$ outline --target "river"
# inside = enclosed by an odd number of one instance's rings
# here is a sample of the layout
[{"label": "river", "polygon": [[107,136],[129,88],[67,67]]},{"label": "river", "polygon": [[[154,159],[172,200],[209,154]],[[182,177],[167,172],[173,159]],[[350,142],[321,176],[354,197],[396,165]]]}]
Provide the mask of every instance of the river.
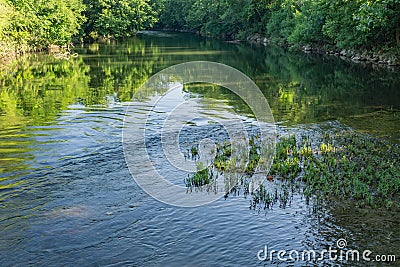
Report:
[{"label": "river", "polygon": [[[283,266],[317,266],[328,265],[363,266],[367,264],[326,259],[306,262],[290,260],[259,260],[256,254],[267,246],[269,250],[321,250],[336,246],[337,239],[344,238],[347,242],[347,248],[372,251],[376,254],[400,254],[400,229],[398,212],[363,210],[343,211],[326,207],[316,209],[313,203],[308,203],[301,194],[294,193],[288,205],[267,210],[249,209],[249,197],[244,195],[230,196],[196,208],[178,208],[158,201],[145,193],[132,178],[125,161],[121,140],[126,109],[134,95],[145,105],[154,92],[138,93],[137,88],[155,73],[176,64],[192,61],[209,61],[222,63],[233,67],[247,75],[257,84],[268,101],[279,132],[320,131],[329,128],[350,128],[396,143],[400,142],[400,82],[399,69],[378,68],[344,61],[334,57],[286,51],[280,48],[227,43],[183,33],[143,32],[133,38],[122,42],[98,43],[76,46],[77,57],[58,59],[48,54],[34,54],[26,56],[0,74],[0,266],[261,266],[273,264]],[[181,97],[192,99],[203,111],[224,118],[232,109],[250,122],[254,119],[249,109],[238,96],[223,88],[202,86],[187,87],[179,93]],[[198,139],[214,129],[205,122],[193,128],[187,128],[187,138]],[[167,165],[162,172],[175,174]]]}]

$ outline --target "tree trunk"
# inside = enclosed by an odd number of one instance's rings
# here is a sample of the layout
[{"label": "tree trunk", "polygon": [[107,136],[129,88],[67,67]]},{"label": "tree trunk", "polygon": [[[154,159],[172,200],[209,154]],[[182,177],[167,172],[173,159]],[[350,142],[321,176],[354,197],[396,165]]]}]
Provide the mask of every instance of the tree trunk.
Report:
[{"label": "tree trunk", "polygon": [[400,45],[400,29],[397,29],[396,32],[396,39],[397,45]]}]

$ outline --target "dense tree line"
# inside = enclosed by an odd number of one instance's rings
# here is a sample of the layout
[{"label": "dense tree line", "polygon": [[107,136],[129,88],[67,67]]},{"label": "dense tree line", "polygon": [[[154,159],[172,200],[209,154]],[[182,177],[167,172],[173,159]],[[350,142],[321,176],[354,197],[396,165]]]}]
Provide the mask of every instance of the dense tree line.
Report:
[{"label": "dense tree line", "polygon": [[340,47],[350,47],[354,48],[375,46],[379,44],[400,44],[400,0],[356,0],[352,1],[336,0],[164,0],[164,8],[160,16],[159,26],[165,28],[197,31],[205,35],[216,36],[241,39],[256,32],[264,35],[273,41],[283,43],[325,43],[334,44]]},{"label": "dense tree line", "polygon": [[28,50],[37,49],[41,49],[51,44],[58,45],[62,45],[71,41],[72,37],[78,34],[80,27],[84,21],[84,17],[82,13],[85,8],[81,0],[70,0],[66,1],[60,0],[38,0],[34,1],[26,0],[0,0],[1,17],[0,20],[0,39],[3,45],[6,43],[10,46],[14,45],[19,48]]},{"label": "dense tree line", "polygon": [[160,10],[159,1],[141,0],[33,0],[0,0],[0,53],[9,52],[14,49],[21,50],[41,50],[51,45],[64,45],[68,44],[74,40],[82,40],[85,38],[90,38],[94,39],[102,37],[109,38],[122,38],[132,35],[139,30],[152,27],[158,18],[157,10]]},{"label": "dense tree line", "polygon": [[52,44],[57,45],[64,45],[74,40],[84,40],[102,38],[124,38],[132,35],[139,30],[156,27],[164,29],[183,30],[198,32],[204,35],[230,39],[243,39],[254,33],[262,34],[272,41],[283,44],[297,43],[302,44],[330,44],[345,48],[369,48],[383,46],[400,47],[400,0],[356,0],[352,1],[336,0],[67,0],[0,0],[0,52],[15,48],[28,50],[45,48]]}]

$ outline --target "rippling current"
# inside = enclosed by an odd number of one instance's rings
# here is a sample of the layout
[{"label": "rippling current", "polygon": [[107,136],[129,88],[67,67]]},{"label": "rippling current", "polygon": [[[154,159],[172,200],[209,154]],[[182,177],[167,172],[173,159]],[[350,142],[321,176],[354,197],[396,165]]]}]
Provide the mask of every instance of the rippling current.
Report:
[{"label": "rippling current", "polygon": [[257,264],[256,253],[266,244],[283,248],[289,245],[295,248],[302,248],[313,244],[315,238],[308,219],[310,208],[298,197],[293,198],[293,207],[285,209],[276,209],[265,214],[249,210],[249,200],[242,196],[223,199],[201,208],[175,208],[159,202],[147,195],[133,182],[125,163],[121,142],[121,130],[124,113],[124,105],[118,105],[107,109],[70,106],[70,110],[63,113],[54,125],[28,128],[36,133],[29,139],[34,139],[36,145],[29,151],[32,160],[26,162],[29,171],[13,173],[15,187],[2,190],[2,208],[1,221],[2,230],[1,245],[3,265],[26,265],[30,264],[49,265],[101,265],[128,264],[145,266],[158,265],[182,265],[195,266]]},{"label": "rippling current", "polygon": [[[126,164],[121,141],[124,116],[132,96],[138,97],[145,106],[149,95],[136,95],[134,88],[155,72],[170,65],[191,60],[211,60],[233,65],[253,77],[267,97],[279,127],[278,134],[313,130],[321,132],[326,127],[350,127],[381,136],[387,134],[389,139],[396,141],[399,137],[398,93],[392,89],[400,83],[391,72],[385,73],[388,82],[375,80],[382,70],[368,70],[323,58],[310,58],[306,55],[289,55],[282,51],[265,52],[265,48],[254,48],[243,45],[236,46],[186,35],[145,33],[130,42],[119,44],[94,44],[76,49],[81,56],[73,62],[57,61],[42,55],[29,59],[3,77],[1,90],[0,171],[0,266],[240,266],[289,265],[300,266],[355,265],[359,264],[325,260],[311,262],[279,261],[276,257],[271,261],[260,261],[256,255],[267,245],[269,250],[322,250],[335,245],[338,238],[346,238],[349,247],[356,249],[372,249],[381,253],[399,253],[400,231],[397,214],[355,211],[350,214],[331,211],[328,206],[318,209],[295,192],[286,207],[274,206],[271,210],[250,209],[250,197],[242,194],[220,199],[210,204],[195,208],[178,208],[160,202],[145,193],[133,180]],[[202,108],[202,112],[223,117],[234,109],[249,126],[254,119],[240,100],[218,88],[195,88],[179,91],[183,96]],[[184,151],[206,134],[222,141],[226,135],[223,130],[209,121],[196,121],[183,129],[180,136]],[[353,80],[355,86],[367,78],[381,88],[379,95],[369,92],[346,88]],[[318,64],[327,76],[313,80],[304,68]],[[160,169],[171,176],[173,182],[180,183],[185,179],[166,165],[160,164]],[[160,154],[160,141],[147,139],[149,153]],[[379,124],[384,130],[371,126],[371,118],[379,118]],[[156,129],[158,115],[162,117],[167,111],[159,109],[153,120]],[[349,95],[357,96],[350,106],[347,101]],[[331,71],[325,62],[337,66]],[[327,89],[322,87],[322,79],[329,85]],[[341,75],[339,80],[331,75]],[[137,109],[138,114],[147,109]]]}]

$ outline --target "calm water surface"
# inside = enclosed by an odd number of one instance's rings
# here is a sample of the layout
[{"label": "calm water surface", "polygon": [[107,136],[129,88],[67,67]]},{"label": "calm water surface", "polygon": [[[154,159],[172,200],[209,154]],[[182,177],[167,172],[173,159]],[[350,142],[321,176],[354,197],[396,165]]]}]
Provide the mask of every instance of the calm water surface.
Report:
[{"label": "calm water surface", "polygon": [[[322,132],[332,127],[348,127],[396,142],[400,142],[400,81],[399,70],[375,69],[316,55],[288,53],[278,48],[253,47],[243,44],[229,44],[185,34],[146,32],[122,43],[94,44],[76,47],[79,56],[68,60],[40,54],[31,55],[3,71],[0,78],[0,266],[121,266],[237,266],[292,265],[296,266],[357,265],[353,262],[301,262],[259,261],[256,253],[267,245],[271,249],[301,250],[310,249],[321,250],[335,245],[337,239],[345,238],[352,249],[370,249],[376,254],[400,254],[400,217],[399,213],[365,210],[342,211],[336,208],[317,209],[295,192],[289,204],[284,207],[275,206],[272,210],[249,210],[249,199],[242,195],[229,197],[198,208],[177,208],[158,202],[146,194],[132,179],[125,162],[121,141],[121,136],[125,111],[132,97],[145,104],[155,92],[138,92],[137,88],[153,74],[174,64],[198,60],[224,63],[241,70],[255,81],[267,98],[280,132]],[[221,88],[206,86],[193,86],[184,88],[181,94],[195,103],[205,112],[223,117],[233,109],[251,124],[252,116],[248,107],[236,96]],[[222,130],[204,122],[195,127],[184,129],[182,139],[195,141],[212,132],[221,139],[225,136]],[[158,142],[150,143],[149,148],[157,151]],[[165,166],[164,172],[174,174],[171,169]]]}]

